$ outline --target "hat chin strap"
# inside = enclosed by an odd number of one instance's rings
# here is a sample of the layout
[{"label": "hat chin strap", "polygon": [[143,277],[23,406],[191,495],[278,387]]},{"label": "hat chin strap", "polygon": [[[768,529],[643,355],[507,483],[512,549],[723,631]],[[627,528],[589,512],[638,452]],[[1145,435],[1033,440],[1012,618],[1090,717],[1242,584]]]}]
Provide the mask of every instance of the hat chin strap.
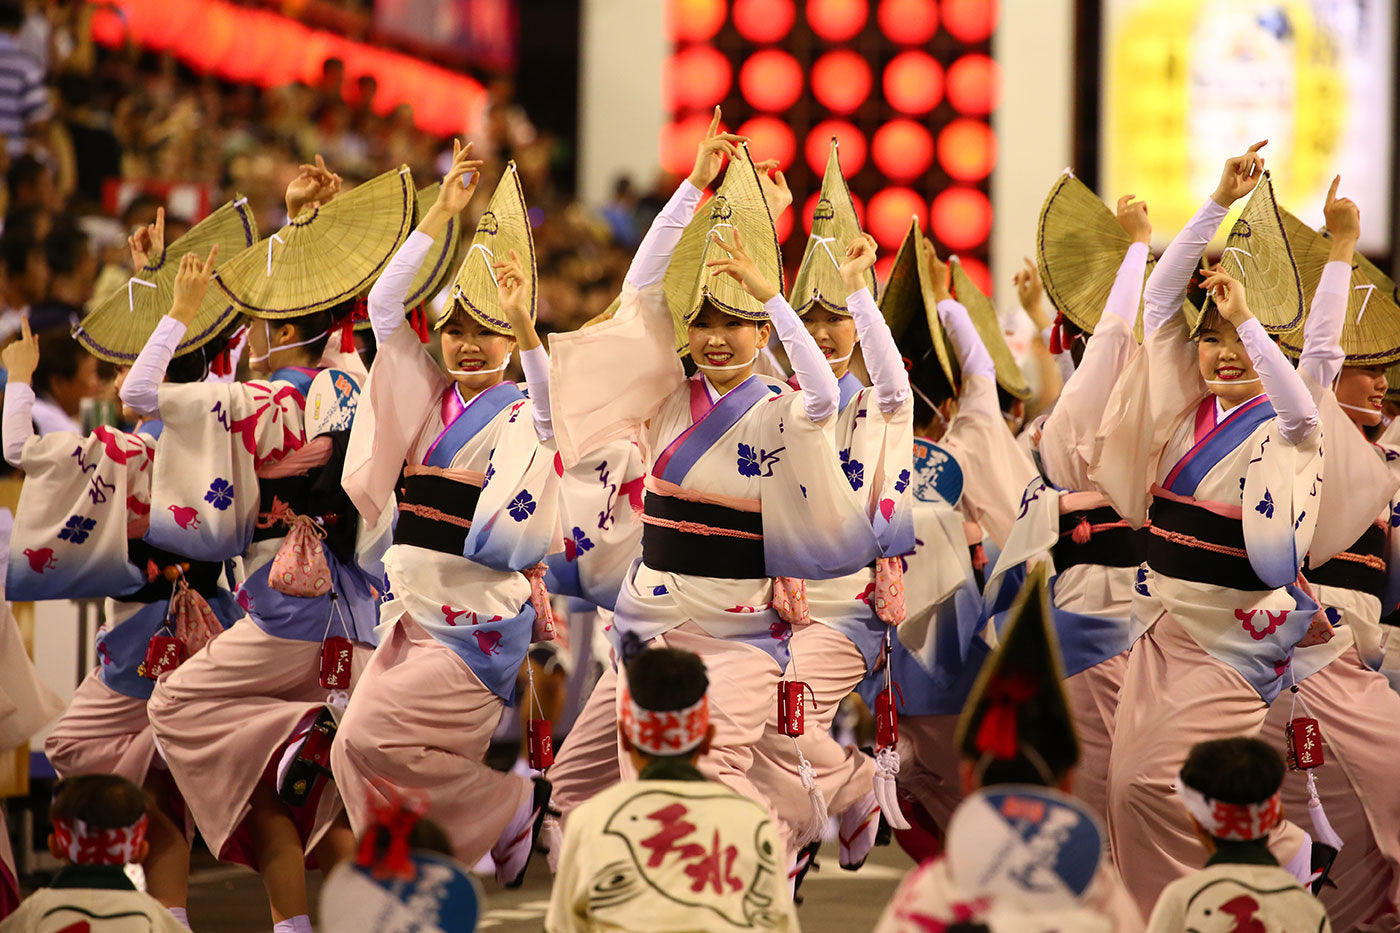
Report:
[{"label": "hat chin strap", "polygon": [[849,361],[852,357],[854,353],[854,345],[852,350],[845,355],[846,356],[829,358],[826,360],[830,364],[835,364]]},{"label": "hat chin strap", "polygon": [[1258,376],[1248,380],[1218,380],[1204,379],[1203,381],[1208,385],[1245,385],[1260,382],[1260,378]]},{"label": "hat chin strap", "polygon": [[1382,409],[1365,406],[1356,406],[1341,402],[1338,400],[1337,404],[1344,409],[1366,414],[1383,415]]},{"label": "hat chin strap", "polygon": [[503,362],[498,366],[493,368],[470,371],[454,369],[450,367],[446,367],[446,372],[455,376],[472,376],[486,374],[492,374],[504,371],[510,365],[512,357],[509,353]]},{"label": "hat chin strap", "polygon": [[741,370],[752,366],[756,363],[759,354],[756,351],[754,355],[748,362],[737,364],[721,365],[713,365],[696,361],[697,368],[707,373],[716,372],[732,372]]},{"label": "hat chin strap", "polygon": [[260,355],[250,355],[249,363],[259,363],[269,360],[274,353],[312,344],[326,336],[330,331],[324,331],[309,339],[274,347],[271,345],[270,328],[268,320],[264,318],[264,328],[269,348],[268,352]]}]

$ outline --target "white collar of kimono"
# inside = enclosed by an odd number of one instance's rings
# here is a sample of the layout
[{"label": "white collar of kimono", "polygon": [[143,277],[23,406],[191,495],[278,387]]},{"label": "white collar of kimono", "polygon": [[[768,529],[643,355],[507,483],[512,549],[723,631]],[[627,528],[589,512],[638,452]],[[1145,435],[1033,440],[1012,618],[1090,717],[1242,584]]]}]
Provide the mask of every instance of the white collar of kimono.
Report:
[{"label": "white collar of kimono", "polygon": [[1258,394],[1235,405],[1228,409],[1224,408],[1221,398],[1215,395],[1216,417],[1217,425],[1227,416],[1229,412],[1263,395],[1265,393],[1258,393]]}]

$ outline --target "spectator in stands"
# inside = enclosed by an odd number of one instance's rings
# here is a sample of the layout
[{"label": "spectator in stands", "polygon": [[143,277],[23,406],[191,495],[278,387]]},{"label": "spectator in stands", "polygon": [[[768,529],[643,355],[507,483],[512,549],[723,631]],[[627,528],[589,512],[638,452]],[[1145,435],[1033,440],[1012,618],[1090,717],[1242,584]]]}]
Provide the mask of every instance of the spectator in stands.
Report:
[{"label": "spectator in stands", "polygon": [[1280,790],[1285,773],[1282,759],[1272,746],[1256,738],[1239,737],[1197,743],[1191,750],[1177,780],[1177,792],[1209,857],[1200,872],[1175,880],[1163,890],[1149,921],[1148,933],[1175,933],[1208,927],[1212,917],[1233,919],[1235,930],[1305,930],[1331,933],[1326,910],[1270,853],[1266,836],[1283,818]]},{"label": "spectator in stands", "polygon": [[[0,235],[0,271],[4,274],[0,284],[0,342],[19,332],[21,320],[27,318],[31,305],[48,295],[49,270],[42,240],[34,233],[40,219],[35,216],[33,224],[27,219],[19,223],[7,221],[5,229]],[[42,222],[48,223],[45,215]]]},{"label": "spectator in stands", "polygon": [[57,784],[50,813],[54,831],[48,838],[49,851],[64,864],[48,887],[35,892],[0,927],[0,933],[87,930],[94,920],[127,924],[119,927],[169,933],[184,933],[185,927],[161,903],[135,887],[123,868],[127,863],[139,863],[146,855],[147,804],[142,789],[117,775],[93,774],[64,779]]},{"label": "spectator in stands", "polygon": [[30,315],[31,327],[37,332],[58,329],[69,330],[81,320],[86,303],[91,299],[98,268],[97,258],[91,251],[88,236],[72,221],[66,219],[57,224],[45,243],[45,254],[50,276],[46,298],[32,307]]},{"label": "spectator in stands", "polygon": [[[32,154],[24,153],[12,159],[6,178],[10,198],[9,209],[33,207],[49,212],[59,206],[59,200],[52,171]],[[4,73],[0,72],[0,81]]]},{"label": "spectator in stands", "polygon": [[631,178],[627,176],[619,176],[615,182],[612,200],[602,209],[602,213],[609,225],[614,240],[623,246],[635,247],[639,241],[637,234],[636,217],[638,201]]},{"label": "spectator in stands", "polygon": [[36,434],[41,435],[58,431],[65,431],[85,435],[80,419],[83,400],[98,397],[102,390],[98,372],[98,361],[84,350],[65,327],[38,334],[34,358],[25,362],[24,371],[18,366],[9,372],[10,381],[31,382],[36,397],[32,411]]},{"label": "spectator in stands", "polygon": [[121,177],[122,146],[105,121],[99,120],[94,105],[99,86],[93,77],[69,73],[59,76],[57,83],[60,102],[60,118],[72,141],[77,171],[76,190],[84,207],[98,209],[102,202],[102,186],[108,179]]},{"label": "spectator in stands", "polygon": [[18,43],[18,35],[25,25],[25,12],[21,0],[0,0],[0,135],[4,136],[9,153],[13,157],[25,152],[27,136],[51,118],[52,111],[45,83],[45,65]]}]

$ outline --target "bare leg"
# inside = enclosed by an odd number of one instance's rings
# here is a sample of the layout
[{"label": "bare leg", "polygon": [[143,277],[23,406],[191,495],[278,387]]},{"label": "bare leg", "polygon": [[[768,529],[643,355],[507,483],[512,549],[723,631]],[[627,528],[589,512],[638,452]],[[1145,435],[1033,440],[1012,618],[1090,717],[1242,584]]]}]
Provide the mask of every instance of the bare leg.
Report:
[{"label": "bare leg", "polygon": [[323,876],[327,874],[338,864],[354,857],[356,853],[356,840],[345,813],[341,812],[312,850]]},{"label": "bare leg", "polygon": [[251,811],[248,817],[256,860],[268,897],[274,924],[309,912],[303,849],[299,833],[286,806],[266,782],[258,782],[250,801]]},{"label": "bare leg", "polygon": [[147,835],[149,853],[143,864],[148,893],[166,907],[186,907],[190,861],[189,845],[182,827],[176,824],[164,807],[174,790],[167,773],[152,771],[145,780],[144,789],[147,793],[149,821]]}]

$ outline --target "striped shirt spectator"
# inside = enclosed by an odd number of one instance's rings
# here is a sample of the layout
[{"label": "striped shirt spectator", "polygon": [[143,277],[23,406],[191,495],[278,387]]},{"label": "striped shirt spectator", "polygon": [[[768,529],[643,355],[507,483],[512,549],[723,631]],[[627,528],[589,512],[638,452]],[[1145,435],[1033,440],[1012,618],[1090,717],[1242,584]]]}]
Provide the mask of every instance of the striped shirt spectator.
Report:
[{"label": "striped shirt spectator", "polygon": [[9,11],[0,10],[0,134],[5,137],[10,155],[17,156],[25,150],[25,137],[31,127],[50,118],[52,111],[47,89],[44,83],[45,74],[42,63],[16,42],[17,23],[13,28],[6,20]]}]

